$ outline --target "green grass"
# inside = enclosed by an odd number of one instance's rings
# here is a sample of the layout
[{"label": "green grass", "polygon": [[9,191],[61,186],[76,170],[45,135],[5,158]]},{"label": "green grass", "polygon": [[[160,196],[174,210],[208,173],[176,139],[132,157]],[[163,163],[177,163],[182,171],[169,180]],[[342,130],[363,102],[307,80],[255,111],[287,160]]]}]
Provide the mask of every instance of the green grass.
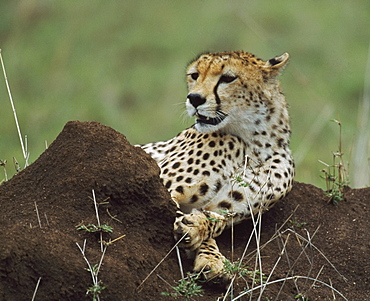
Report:
[{"label": "green grass", "polygon": [[[7,1],[0,2],[0,44],[23,135],[27,135],[31,164],[45,149],[45,140],[50,145],[68,120],[95,120],[112,127],[124,133],[132,144],[168,139],[193,122],[183,114],[186,95],[184,70],[187,62],[200,52],[243,49],[266,59],[287,51],[291,56],[291,61],[282,78],[282,86],[289,104],[292,121],[292,148],[296,161],[297,180],[325,187],[325,183],[320,178],[321,165],[318,161],[330,162],[330,152],[337,144],[335,127],[328,120],[341,119],[343,126],[343,151],[348,159],[355,152],[358,111],[364,92],[364,80],[369,43],[370,1],[342,2],[329,0],[319,5],[314,2],[209,1],[154,1],[150,0],[113,2],[89,1]],[[23,157],[4,81],[0,75],[0,159],[11,163],[14,156],[24,167]],[[8,162],[7,171],[9,178],[16,171]]]},{"label": "green grass", "polygon": [[344,189],[348,186],[349,182],[348,178],[346,165],[343,157],[342,146],[342,139],[341,130],[342,126],[340,121],[336,120],[332,120],[339,126],[339,146],[338,150],[332,153],[332,163],[331,165],[321,161],[320,163],[324,164],[325,168],[321,170],[324,175],[321,177],[325,180],[326,186],[326,194],[331,202],[336,205],[337,204],[344,199]]},{"label": "green grass", "polygon": [[199,279],[199,275],[195,274],[187,273],[186,277],[180,280],[175,282],[177,284],[174,286],[169,285],[174,292],[163,292],[160,294],[166,296],[179,297],[183,297],[185,301],[186,300],[192,300],[193,297],[198,296],[203,296],[204,290],[201,285],[197,282]]},{"label": "green grass", "polygon": [[85,225],[77,226],[77,230],[81,230],[92,233],[97,232],[102,232],[111,233],[113,232],[113,228],[111,226],[105,225],[96,226],[95,224],[87,224],[89,225]]}]

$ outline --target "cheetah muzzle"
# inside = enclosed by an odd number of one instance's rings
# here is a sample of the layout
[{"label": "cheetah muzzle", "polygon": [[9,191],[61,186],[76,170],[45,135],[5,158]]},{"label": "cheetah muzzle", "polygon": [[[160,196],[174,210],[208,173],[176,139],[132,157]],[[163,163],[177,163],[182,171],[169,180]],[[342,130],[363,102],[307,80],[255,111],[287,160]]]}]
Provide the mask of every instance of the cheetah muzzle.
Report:
[{"label": "cheetah muzzle", "polygon": [[289,57],[287,53],[265,61],[247,52],[236,51],[205,54],[201,55],[188,65],[187,72],[188,95],[185,104],[189,116],[196,118],[196,123],[168,141],[146,144],[141,147],[155,159],[161,170],[160,179],[180,209],[174,224],[174,235],[189,256],[194,256],[194,271],[202,273],[206,280],[216,280],[227,283],[232,277],[224,269],[225,257],[220,253],[215,238],[221,234],[225,228],[249,218],[254,214],[268,210],[291,190],[294,174],[294,164],[289,146],[290,134],[289,116],[286,103],[277,78],[287,64]]}]

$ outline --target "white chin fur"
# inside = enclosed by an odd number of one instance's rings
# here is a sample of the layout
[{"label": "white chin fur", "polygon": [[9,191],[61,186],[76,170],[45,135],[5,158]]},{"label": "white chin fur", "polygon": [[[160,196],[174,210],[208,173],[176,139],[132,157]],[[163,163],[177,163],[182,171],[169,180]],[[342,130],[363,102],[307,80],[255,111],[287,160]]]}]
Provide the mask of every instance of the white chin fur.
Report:
[{"label": "white chin fur", "polygon": [[214,132],[218,130],[223,127],[223,122],[219,123],[221,124],[213,125],[207,124],[195,123],[195,128],[198,132],[203,133],[207,133]]}]

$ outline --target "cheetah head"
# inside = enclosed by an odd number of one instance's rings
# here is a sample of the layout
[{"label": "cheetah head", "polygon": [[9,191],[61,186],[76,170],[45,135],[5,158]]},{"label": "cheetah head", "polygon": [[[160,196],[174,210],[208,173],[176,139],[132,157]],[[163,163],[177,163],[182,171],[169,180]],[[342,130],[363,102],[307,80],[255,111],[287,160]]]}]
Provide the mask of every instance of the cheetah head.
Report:
[{"label": "cheetah head", "polygon": [[264,61],[247,52],[221,52],[223,53],[204,54],[200,56],[188,66],[187,71],[188,96],[186,102],[187,113],[192,117],[196,117],[196,121],[195,128],[200,132],[214,132],[222,129],[224,132],[237,135],[241,124],[256,122],[256,114],[268,114],[269,106],[273,94],[280,94],[279,86],[276,77],[285,66],[289,58],[288,52],[267,61]]}]

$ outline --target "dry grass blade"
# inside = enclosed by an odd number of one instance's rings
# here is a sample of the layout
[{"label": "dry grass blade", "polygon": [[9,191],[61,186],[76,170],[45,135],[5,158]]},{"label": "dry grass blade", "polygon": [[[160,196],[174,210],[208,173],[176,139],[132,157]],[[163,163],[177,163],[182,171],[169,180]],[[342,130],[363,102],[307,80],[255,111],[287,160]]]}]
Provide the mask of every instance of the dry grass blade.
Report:
[{"label": "dry grass blade", "polygon": [[37,291],[41,280],[41,277],[39,277],[38,281],[37,281],[35,289],[32,297],[31,301],[34,301],[36,296]]},{"label": "dry grass blade", "polygon": [[228,287],[226,293],[225,291],[224,298],[223,297],[222,301],[226,301],[226,299],[229,295],[232,289],[233,289],[233,285],[236,278],[236,276],[235,274],[231,281]]},{"label": "dry grass blade", "polygon": [[[294,214],[298,208],[298,205],[294,210],[283,223],[275,232],[275,233],[267,242],[260,246],[260,248],[261,250],[267,246],[270,243],[275,240],[279,236],[278,232],[282,230],[283,227],[287,224]],[[247,248],[249,245],[251,238],[251,236],[245,248],[242,257],[241,256],[242,260],[246,257],[248,258],[252,258],[257,251],[258,250],[254,250],[246,255]]]},{"label": "dry grass blade", "polygon": [[103,251],[98,265],[92,266],[87,258],[85,254],[86,246],[86,240],[85,238],[84,243],[82,248],[76,241],[76,244],[78,247],[84,259],[88,266],[88,269],[91,275],[93,284],[93,287],[99,289],[95,291],[91,291],[89,289],[86,294],[90,292],[92,292],[94,300],[95,300],[99,301],[100,299],[98,295],[99,292],[105,288],[101,287],[99,283],[98,276],[105,254],[107,247],[106,245]]},{"label": "dry grass blade", "polygon": [[[327,284],[318,279],[322,272],[323,267],[321,267],[315,278],[311,276],[314,266],[314,250],[316,250],[343,279],[346,280],[328,259],[312,242],[320,227],[316,228],[313,234],[309,233],[305,228],[306,233],[306,237],[299,234],[294,229],[288,228],[283,231],[283,228],[291,219],[298,206],[297,206],[294,211],[276,231],[272,237],[267,242],[262,245],[259,244],[259,234],[261,231],[261,221],[258,216],[252,217],[253,229],[245,248],[239,265],[240,267],[244,257],[250,258],[248,261],[255,257],[256,263],[255,270],[258,270],[262,277],[261,259],[261,255],[259,251],[278,238],[278,244],[280,247],[280,251],[279,256],[266,279],[257,284],[253,278],[252,286],[247,285],[246,291],[248,295],[243,294],[247,299],[252,300],[253,297],[258,297],[258,300],[262,300],[264,292],[268,285],[279,282],[283,283],[277,295],[275,300],[279,300],[279,296],[281,295],[285,282],[293,280],[293,282],[296,287],[297,292],[300,294],[303,289],[298,286],[297,279],[305,279],[305,283],[303,287],[306,287],[306,292],[310,291],[316,283],[321,283],[328,287],[332,288],[333,296],[336,292],[346,300],[344,296],[340,292],[333,288],[332,284]],[[284,257],[289,267],[289,271],[286,273],[286,277],[282,279],[271,281],[272,277],[278,266]],[[310,266],[305,276],[297,276],[293,275],[294,268],[298,263],[300,259],[305,259]],[[287,250],[288,242],[296,242],[301,250],[298,256],[293,261],[289,258]],[[250,243],[252,236],[257,240],[257,249],[247,255],[246,256],[246,251]],[[226,295],[231,296],[233,281],[228,288]],[[308,288],[307,286],[307,281],[314,281]],[[230,300],[238,300],[241,296],[236,297],[238,298],[233,299],[232,296]],[[293,233],[295,240],[293,241],[290,239]],[[252,294],[258,291],[258,296]],[[225,296],[223,300],[227,300]]]},{"label": "dry grass blade", "polygon": [[[310,249],[312,245],[310,236],[308,232],[309,231],[305,231],[310,239],[306,240],[306,244],[304,247],[303,245],[299,239],[298,234],[295,230],[292,230],[293,234],[295,234],[298,243],[301,249],[301,250],[300,254],[296,257],[293,263],[291,264],[289,259],[287,255],[287,260],[289,267],[289,269],[285,276],[287,277],[292,273],[294,268],[303,254],[305,254],[308,262],[309,262],[310,266],[307,277],[309,277],[311,272],[313,268],[313,255],[311,251],[311,255],[312,254],[311,258],[307,255],[306,250],[310,245]],[[318,227],[312,236],[312,238],[314,237],[319,227]],[[296,285],[297,292],[301,291],[300,290]],[[285,285],[283,284],[282,288]],[[281,288],[280,292],[283,289]]]},{"label": "dry grass blade", "polygon": [[[324,266],[322,266],[317,274],[315,279],[317,280],[315,281],[313,281],[313,282],[309,288],[310,289],[307,289],[305,293],[306,293],[314,287],[316,282],[317,282],[318,279],[324,268]],[[309,279],[306,279],[306,283],[308,280]],[[329,284],[332,286],[332,283]]]},{"label": "dry grass blade", "polygon": [[44,216],[48,226],[50,226],[49,223],[46,213],[44,213]]},{"label": "dry grass blade", "polygon": [[[283,241],[283,247],[281,251],[280,252],[279,256],[272,269],[266,281],[265,285],[261,291],[264,291],[268,282],[269,282],[275,270],[284,254],[286,254],[286,247],[289,240],[290,236],[288,235],[285,241]],[[280,239],[284,240],[282,238]],[[280,294],[280,291],[279,292]]]},{"label": "dry grass blade", "polygon": [[108,246],[121,239],[125,237],[127,235],[125,234],[108,242],[104,242],[105,245]]},{"label": "dry grass blade", "polygon": [[311,277],[301,276],[290,276],[292,277],[288,277],[281,279],[275,280],[268,283],[262,284],[255,287],[251,289],[244,292],[237,297],[232,300],[233,301],[237,300],[246,295],[251,293],[251,292],[261,288],[263,286],[270,285],[275,283],[279,283],[279,282],[291,280],[295,281],[299,279],[307,279],[312,281],[317,282],[329,288],[340,296],[345,300],[348,301],[348,299],[340,292],[331,285],[326,283],[322,281]]},{"label": "dry grass blade", "polygon": [[41,222],[38,210],[38,208],[35,200],[34,204],[35,206],[35,210],[36,212],[39,225],[40,228],[42,228]]},{"label": "dry grass blade", "polygon": [[[320,249],[318,249],[315,245],[311,244],[313,248],[319,252],[322,257],[323,255],[323,257],[329,264],[337,273],[346,283],[348,281],[346,277],[341,274],[331,262],[323,253]],[[295,232],[294,231],[299,238],[307,242],[308,242],[307,239]],[[286,231],[294,232],[291,230],[293,229],[286,229],[283,233]]]},{"label": "dry grass blade", "polygon": [[154,272],[162,263],[169,255],[178,245],[185,237],[188,233],[187,231],[176,243],[170,250],[162,259],[152,270],[145,278],[140,284],[137,288],[136,290],[139,292],[143,289],[142,288],[143,285],[147,280]]},{"label": "dry grass blade", "polygon": [[13,100],[8,81],[4,63],[3,61],[1,49],[0,50],[0,58],[3,72],[7,89],[11,105],[13,112],[14,117],[18,133],[19,138],[21,145],[23,156],[25,160],[25,166],[28,166],[28,156],[24,145],[22,136],[18,120],[16,111]]},{"label": "dry grass blade", "polygon": [[122,221],[116,218],[116,216],[113,216],[110,212],[108,208],[106,208],[106,211],[109,216],[109,217],[118,222],[122,224]]},{"label": "dry grass blade", "polygon": [[[99,215],[98,210],[95,194],[95,192],[93,188],[92,192],[94,204],[96,216],[98,224],[98,227],[101,227]],[[102,231],[100,231],[100,238],[101,252],[103,252],[103,244]]]},{"label": "dry grass blade", "polygon": [[183,270],[181,257],[179,248],[178,247],[177,245],[176,248],[176,252],[178,260],[178,263],[180,268],[181,278],[184,279],[184,274]]},{"label": "dry grass blade", "polygon": [[352,174],[352,183],[353,187],[365,187],[370,185],[370,160],[369,156],[370,146],[370,137],[369,133],[370,123],[370,44],[369,42],[367,64],[366,64],[363,94],[362,100],[360,102],[358,112],[357,122],[358,130],[356,136],[356,140],[354,143],[354,150],[353,150],[351,166],[353,171]]},{"label": "dry grass blade", "polygon": [[86,240],[85,238],[84,243],[82,248],[76,241],[76,244],[78,247],[83,256],[83,257],[87,264],[92,277],[92,280],[95,285],[95,280],[92,267],[90,263],[85,255]]},{"label": "dry grass blade", "polygon": [[[335,292],[332,290],[333,300],[336,300]],[[330,284],[332,287],[332,282],[330,278],[329,279]]]},{"label": "dry grass blade", "polygon": [[165,283],[171,288],[172,288],[172,285],[161,276],[158,274],[157,273],[157,277],[163,281]]}]

